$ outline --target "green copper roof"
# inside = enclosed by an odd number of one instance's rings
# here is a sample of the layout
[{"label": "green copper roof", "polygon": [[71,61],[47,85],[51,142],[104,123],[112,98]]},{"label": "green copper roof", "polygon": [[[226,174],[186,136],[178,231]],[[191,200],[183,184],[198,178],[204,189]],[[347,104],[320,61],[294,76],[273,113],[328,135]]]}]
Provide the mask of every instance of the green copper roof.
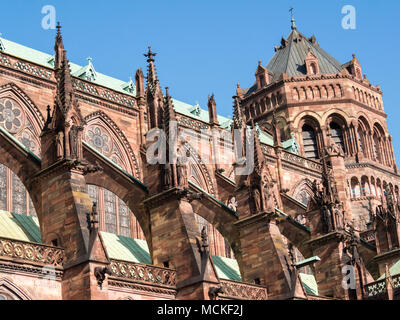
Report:
[{"label": "green copper roof", "polygon": [[242,281],[237,261],[234,259],[223,257],[216,256],[212,256],[212,259],[216,269],[218,276],[220,279],[224,279],[238,281]]},{"label": "green copper roof", "polygon": [[[400,260],[398,260],[389,270],[391,276],[397,275],[400,274]],[[385,273],[383,273],[378,279],[378,280],[382,280],[385,279]]]},{"label": "green copper roof", "polygon": [[299,273],[300,277],[300,278],[305,289],[307,294],[318,296],[318,288],[317,283],[315,279],[314,275],[305,274],[303,273]]},{"label": "green copper roof", "polygon": [[100,232],[105,245],[107,253],[110,259],[122,260],[125,261],[139,263],[150,264],[152,263],[148,247],[146,241],[144,240],[135,239],[105,232]]},{"label": "green copper roof", "polygon": [[18,214],[12,213],[6,211],[0,210],[0,237],[24,241],[32,242],[41,243],[41,237],[39,223],[37,217],[26,216]]}]

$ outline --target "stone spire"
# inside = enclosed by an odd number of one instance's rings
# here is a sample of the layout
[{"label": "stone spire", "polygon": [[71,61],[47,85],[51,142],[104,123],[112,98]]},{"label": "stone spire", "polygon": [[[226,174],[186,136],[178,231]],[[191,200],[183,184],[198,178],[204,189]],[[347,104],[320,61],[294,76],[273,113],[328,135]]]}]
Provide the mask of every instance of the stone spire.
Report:
[{"label": "stone spire", "polygon": [[[64,55],[65,51],[64,49],[63,40],[61,32],[61,28],[60,22],[58,22],[57,27],[57,31],[56,40],[54,48],[55,52],[55,59],[54,68],[56,71],[61,68],[62,64],[62,62],[64,59]],[[56,74],[57,76],[57,71]]]},{"label": "stone spire", "polygon": [[147,57],[148,66],[147,71],[147,90],[153,94],[154,95],[157,88],[159,88],[159,84],[154,63],[154,57],[158,54],[151,51],[151,47],[149,45],[148,50],[148,52],[143,56]]}]

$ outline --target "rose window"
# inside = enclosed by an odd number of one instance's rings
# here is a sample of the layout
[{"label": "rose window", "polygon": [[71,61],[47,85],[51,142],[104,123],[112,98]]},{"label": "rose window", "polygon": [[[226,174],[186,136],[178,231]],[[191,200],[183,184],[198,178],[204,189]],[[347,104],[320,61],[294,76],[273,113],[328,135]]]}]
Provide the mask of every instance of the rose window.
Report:
[{"label": "rose window", "polygon": [[0,102],[0,124],[5,128],[11,133],[16,133],[18,130],[22,125],[23,119],[23,115],[21,110],[17,104],[16,103],[9,99],[1,99]]},{"label": "rose window", "polygon": [[110,139],[108,135],[99,127],[95,127],[90,129],[87,131],[87,142],[92,146],[99,150],[101,153],[106,154],[110,153],[111,149],[110,144]]}]

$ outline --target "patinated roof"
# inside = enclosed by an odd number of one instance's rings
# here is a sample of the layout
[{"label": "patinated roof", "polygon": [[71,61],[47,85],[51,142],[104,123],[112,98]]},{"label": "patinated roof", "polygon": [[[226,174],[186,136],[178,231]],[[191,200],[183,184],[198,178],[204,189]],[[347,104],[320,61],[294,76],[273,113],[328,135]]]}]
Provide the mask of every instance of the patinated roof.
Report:
[{"label": "patinated roof", "polygon": [[[272,58],[266,66],[269,72],[273,74],[271,82],[273,82],[279,79],[283,73],[287,74],[289,77],[294,76],[305,76],[307,73],[305,63],[305,59],[309,51],[309,50],[318,58],[320,73],[323,74],[328,74],[339,73],[343,68],[342,64],[319,46],[314,37],[308,38],[296,29],[295,27],[286,39],[282,39],[280,47],[276,47],[276,52]],[[257,87],[255,83],[246,93],[247,95],[255,91]]]}]

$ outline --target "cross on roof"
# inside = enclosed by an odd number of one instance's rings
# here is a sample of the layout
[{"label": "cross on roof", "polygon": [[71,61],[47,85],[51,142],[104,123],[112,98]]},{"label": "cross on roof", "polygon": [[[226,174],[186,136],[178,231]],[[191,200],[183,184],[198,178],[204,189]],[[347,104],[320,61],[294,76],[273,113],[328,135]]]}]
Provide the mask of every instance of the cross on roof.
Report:
[{"label": "cross on roof", "polygon": [[151,46],[149,46],[148,49],[148,53],[143,55],[148,58],[147,62],[154,62],[154,56],[155,56],[158,54],[151,51]]}]

